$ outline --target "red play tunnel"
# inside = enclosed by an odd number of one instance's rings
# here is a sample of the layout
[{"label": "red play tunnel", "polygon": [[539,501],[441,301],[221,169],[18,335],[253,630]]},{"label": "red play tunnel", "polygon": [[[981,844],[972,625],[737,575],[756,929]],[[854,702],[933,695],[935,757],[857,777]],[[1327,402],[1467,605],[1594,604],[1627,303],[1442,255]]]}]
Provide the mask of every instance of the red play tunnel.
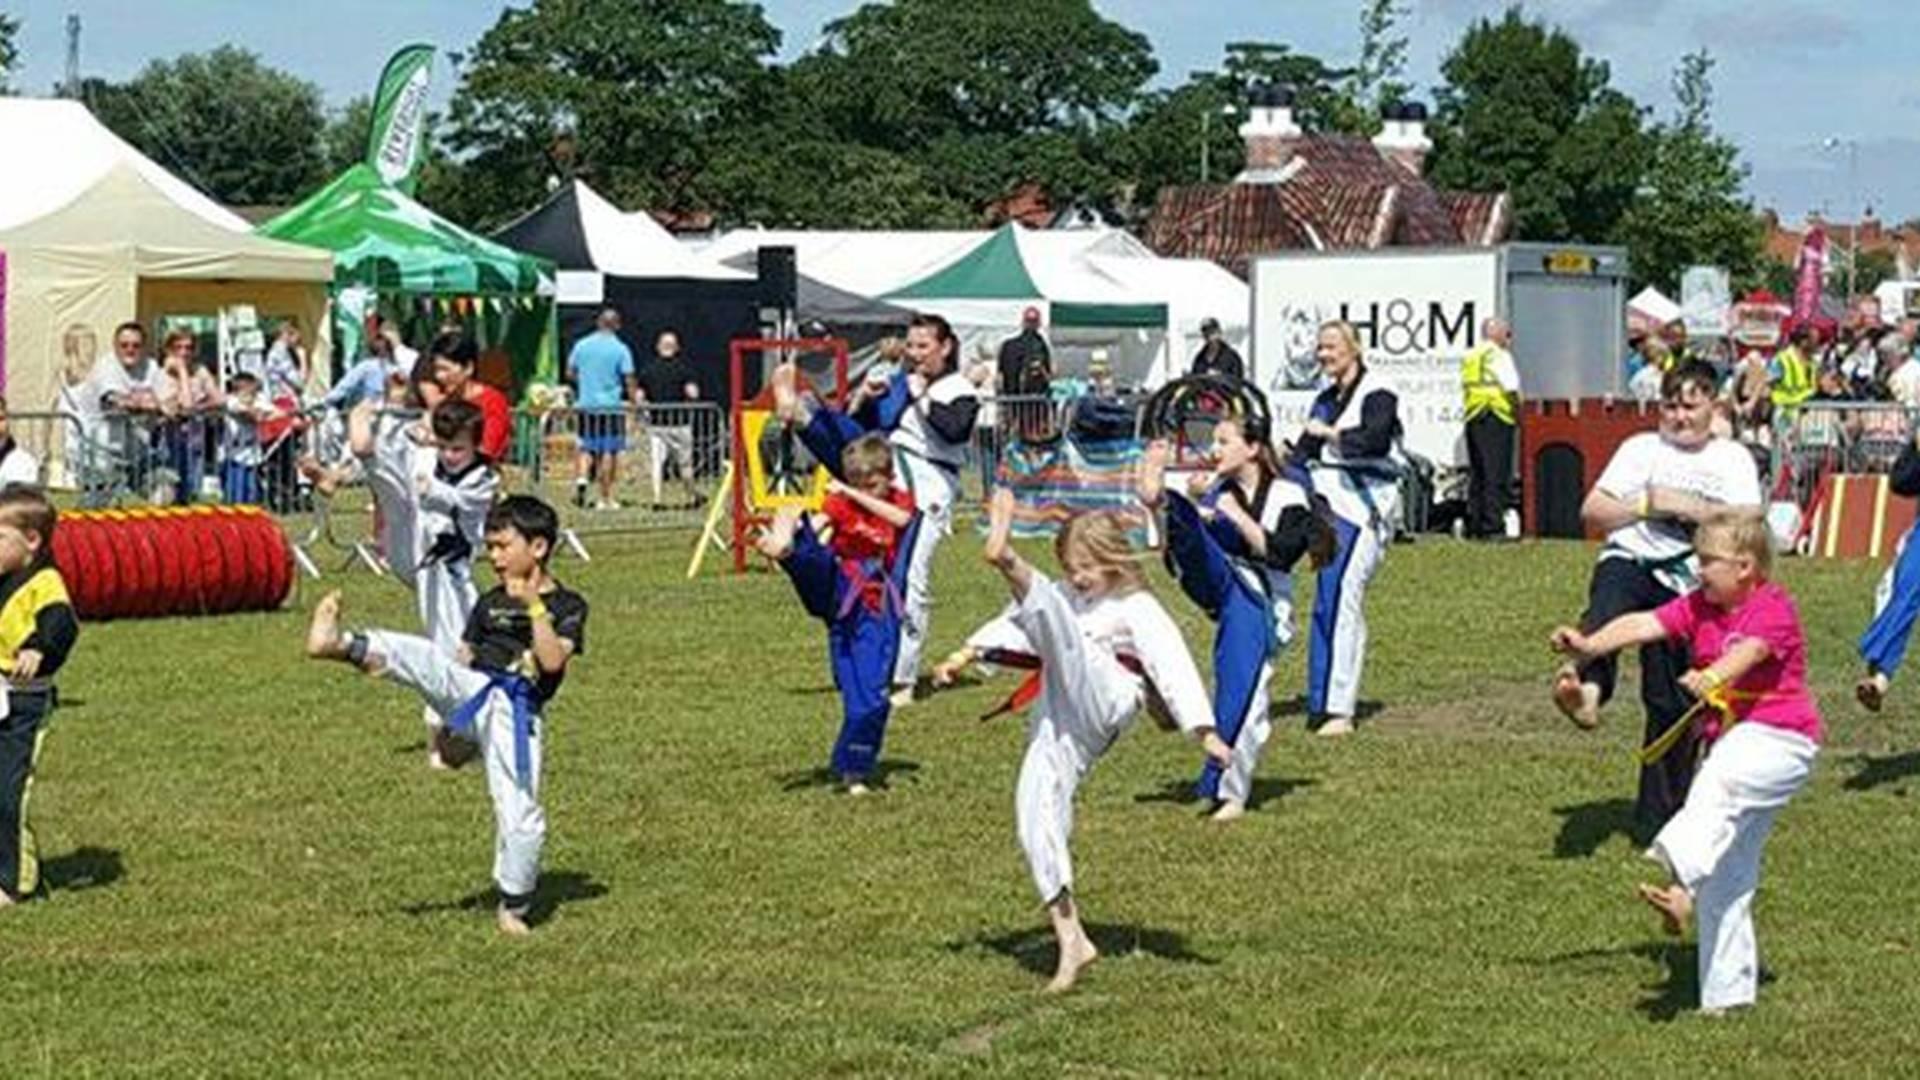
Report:
[{"label": "red play tunnel", "polygon": [[54,555],[80,619],[98,619],[195,615],[276,609],[285,601],[294,580],[291,553],[278,522],[256,507],[190,507],[180,508],[61,512],[54,533]]}]

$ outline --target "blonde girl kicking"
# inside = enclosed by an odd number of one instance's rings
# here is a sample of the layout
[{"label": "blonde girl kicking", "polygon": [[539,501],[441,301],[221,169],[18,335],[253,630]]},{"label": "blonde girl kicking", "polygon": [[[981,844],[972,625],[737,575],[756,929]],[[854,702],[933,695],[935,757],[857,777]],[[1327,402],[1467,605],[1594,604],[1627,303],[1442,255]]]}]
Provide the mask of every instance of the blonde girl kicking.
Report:
[{"label": "blonde girl kicking", "polygon": [[[1792,598],[1770,579],[1771,537],[1757,515],[1710,517],[1696,532],[1693,546],[1699,560],[1700,588],[1650,611],[1621,615],[1589,635],[1567,626],[1553,633],[1554,647],[1577,660],[1593,659],[1627,647],[1665,641],[1686,642],[1696,666],[1677,680],[1698,702],[1673,727],[1695,726],[1708,749],[1679,811],[1660,830],[1646,854],[1669,872],[1670,884],[1640,886],[1640,897],[1660,912],[1669,932],[1679,935],[1697,915],[1700,1008],[1708,1014],[1754,1003],[1759,965],[1752,914],[1763,849],[1777,813],[1808,780],[1822,735],[1820,718],[1807,686],[1805,639]],[[1658,759],[1665,747],[1686,741],[1673,729],[1643,750],[1643,759]]]},{"label": "blonde girl kicking", "polygon": [[1175,623],[1145,585],[1138,557],[1127,540],[1123,520],[1111,512],[1082,513],[1066,521],[1054,544],[1064,578],[1053,582],[1023,560],[1008,543],[1015,500],[1009,488],[994,492],[984,557],[1008,582],[1017,606],[1012,618],[1038,660],[1040,685],[1032,709],[1028,748],[1019,775],[1016,796],[1017,831],[1037,891],[1047,907],[1060,951],[1056,971],[1046,990],[1066,991],[1098,954],[1083,925],[1073,890],[1073,869],[1069,848],[1075,791],[1096,760],[1118,739],[1142,707],[1201,742],[1206,755],[1224,767],[1233,751],[1214,731],[1212,712],[1198,670]]}]

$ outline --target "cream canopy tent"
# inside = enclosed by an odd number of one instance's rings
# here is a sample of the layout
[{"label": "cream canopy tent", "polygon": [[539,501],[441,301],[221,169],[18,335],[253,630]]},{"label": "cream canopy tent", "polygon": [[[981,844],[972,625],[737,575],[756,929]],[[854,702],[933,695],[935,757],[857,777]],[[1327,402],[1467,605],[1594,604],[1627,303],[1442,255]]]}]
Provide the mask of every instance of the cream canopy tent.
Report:
[{"label": "cream canopy tent", "polygon": [[[70,336],[76,348],[102,352],[115,324],[135,318],[148,325],[168,314],[210,315],[227,305],[250,304],[265,316],[296,316],[312,340],[312,372],[326,372],[326,286],[332,275],[331,253],[251,235],[246,222],[182,182],[111,133],[77,102],[0,98],[0,145],[43,148],[30,167],[0,169],[0,250],[7,257],[5,381],[10,406],[20,412],[53,408]],[[89,368],[96,356],[78,355],[70,363]]]}]

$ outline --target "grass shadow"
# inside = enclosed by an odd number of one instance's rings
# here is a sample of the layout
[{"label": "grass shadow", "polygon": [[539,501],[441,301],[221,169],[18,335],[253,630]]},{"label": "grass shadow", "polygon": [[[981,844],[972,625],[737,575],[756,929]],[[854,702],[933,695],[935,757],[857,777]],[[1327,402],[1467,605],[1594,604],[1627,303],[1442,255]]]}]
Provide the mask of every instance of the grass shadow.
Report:
[{"label": "grass shadow", "polygon": [[[1697,949],[1693,944],[1674,940],[1660,940],[1613,948],[1577,950],[1548,957],[1542,962],[1548,964],[1578,963],[1583,961],[1628,956],[1665,966],[1665,982],[1642,986],[1648,993],[1635,1006],[1654,1022],[1669,1022],[1698,1007]],[[1763,981],[1770,981],[1770,976],[1763,974]]]},{"label": "grass shadow", "polygon": [[[1287,699],[1276,703],[1269,709],[1269,718],[1276,719],[1287,717],[1304,717],[1308,715],[1306,695],[1297,694]],[[1385,708],[1384,704],[1377,700],[1358,700],[1356,704],[1354,718],[1356,722],[1363,722],[1383,712]]]},{"label": "grass shadow", "polygon": [[[1280,800],[1294,791],[1317,785],[1319,781],[1308,778],[1258,777],[1253,781],[1249,796],[1248,809],[1256,809],[1270,800]],[[1169,803],[1179,805],[1197,804],[1200,800],[1194,790],[1194,782],[1189,779],[1167,780],[1159,789],[1135,795],[1133,800],[1136,804],[1157,803]]]},{"label": "grass shadow", "polygon": [[41,860],[39,869],[41,888],[48,891],[79,891],[111,885],[125,876],[125,870],[121,854],[118,850],[92,846],[83,846],[63,855]]},{"label": "grass shadow", "polygon": [[[783,792],[789,792],[840,785],[840,776],[827,767],[814,768],[776,774],[775,778]],[[910,778],[922,768],[918,762],[902,759],[883,759],[876,764],[874,773],[870,775],[867,782],[870,787],[883,790],[891,787],[893,776],[897,774],[904,778]]]},{"label": "grass shadow", "polygon": [[1589,858],[1614,835],[1624,835],[1631,841],[1637,841],[1638,834],[1632,800],[1616,797],[1557,807],[1552,811],[1564,819],[1554,844],[1553,856],[1558,859]]},{"label": "grass shadow", "polygon": [[[1104,959],[1109,960],[1144,954],[1173,963],[1218,966],[1219,960],[1195,952],[1188,946],[1185,936],[1175,931],[1135,925],[1087,923],[1085,929]],[[1013,959],[1029,972],[1051,976],[1057,963],[1057,951],[1051,928],[1035,927],[993,935],[985,933],[949,942],[946,947],[950,952],[959,953],[978,948]]]},{"label": "grass shadow", "polygon": [[1908,779],[1920,773],[1920,751],[1911,751],[1906,753],[1885,756],[1860,755],[1850,760],[1859,763],[1860,769],[1841,784],[1844,789],[1852,791],[1865,791]]},{"label": "grass shadow", "polygon": [[[575,871],[555,871],[542,874],[526,920],[530,926],[538,926],[550,919],[563,904],[595,900],[610,890],[587,873]],[[417,917],[460,911],[490,911],[498,902],[498,890],[490,886],[454,900],[418,902],[402,906],[399,910],[405,914]]]}]

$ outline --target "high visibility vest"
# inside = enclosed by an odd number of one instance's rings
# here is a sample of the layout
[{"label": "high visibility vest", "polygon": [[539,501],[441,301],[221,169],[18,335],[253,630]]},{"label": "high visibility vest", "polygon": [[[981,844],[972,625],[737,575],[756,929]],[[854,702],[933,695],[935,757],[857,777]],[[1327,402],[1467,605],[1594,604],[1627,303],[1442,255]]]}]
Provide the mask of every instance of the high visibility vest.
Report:
[{"label": "high visibility vest", "polygon": [[1776,355],[1781,368],[1780,376],[1771,389],[1771,402],[1777,408],[1795,408],[1809,399],[1816,390],[1811,363],[1792,345]]},{"label": "high visibility vest", "polygon": [[1465,418],[1470,420],[1490,411],[1502,422],[1511,425],[1515,420],[1512,398],[1501,386],[1494,373],[1492,361],[1499,347],[1491,343],[1486,343],[1468,353],[1463,359],[1462,378]]}]

